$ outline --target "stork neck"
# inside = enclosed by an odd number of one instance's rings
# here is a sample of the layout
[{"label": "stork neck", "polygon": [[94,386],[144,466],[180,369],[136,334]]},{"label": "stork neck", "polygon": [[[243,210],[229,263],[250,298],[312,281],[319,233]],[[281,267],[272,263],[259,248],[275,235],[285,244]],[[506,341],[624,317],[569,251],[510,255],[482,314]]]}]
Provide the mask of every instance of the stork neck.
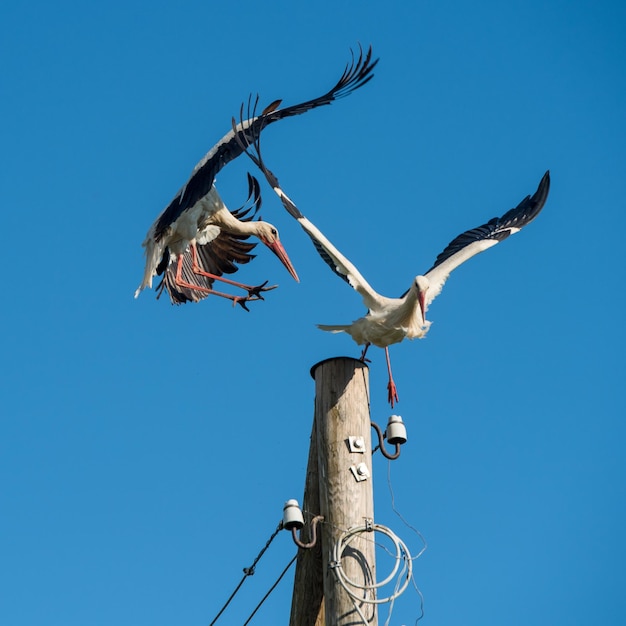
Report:
[{"label": "stork neck", "polygon": [[243,235],[251,235],[256,234],[255,222],[247,222],[241,221],[234,217],[226,207],[224,206],[214,213],[213,218],[214,223],[221,227],[221,229],[232,234]]}]

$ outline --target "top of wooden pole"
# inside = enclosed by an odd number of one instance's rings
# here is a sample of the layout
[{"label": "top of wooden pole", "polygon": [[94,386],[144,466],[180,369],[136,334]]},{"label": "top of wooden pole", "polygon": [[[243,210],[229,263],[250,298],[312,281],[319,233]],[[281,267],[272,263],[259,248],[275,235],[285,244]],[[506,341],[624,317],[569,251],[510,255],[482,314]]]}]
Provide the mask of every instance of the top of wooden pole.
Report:
[{"label": "top of wooden pole", "polygon": [[359,359],[353,357],[343,356],[337,357],[331,357],[320,361],[312,366],[310,370],[310,374],[313,379],[315,379],[315,372],[318,367],[330,362],[341,360],[355,361],[361,367],[368,368],[367,363]]}]

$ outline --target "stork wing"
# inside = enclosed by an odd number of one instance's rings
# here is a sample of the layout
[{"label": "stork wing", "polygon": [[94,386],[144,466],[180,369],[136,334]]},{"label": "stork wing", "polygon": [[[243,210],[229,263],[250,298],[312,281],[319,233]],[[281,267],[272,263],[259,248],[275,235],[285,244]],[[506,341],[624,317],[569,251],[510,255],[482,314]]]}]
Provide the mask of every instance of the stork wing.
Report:
[{"label": "stork wing", "polygon": [[[247,243],[248,236],[227,233],[218,229],[216,236],[206,243],[197,245],[197,262],[200,269],[215,276],[235,273],[238,269],[238,264],[246,264],[256,256],[250,252],[255,248],[256,243]],[[168,291],[172,304],[182,304],[186,302],[197,302],[207,297],[208,293],[181,286],[176,281],[176,263],[171,263],[169,253],[166,248],[163,258],[156,271],[158,275],[164,275],[157,288],[157,300],[164,290]],[[238,209],[232,215],[241,221],[251,221],[257,213],[261,205],[260,187],[257,179],[248,173],[249,195],[245,203]],[[189,247],[182,256],[182,277],[185,282],[205,289],[211,289],[215,279],[195,273],[192,268],[192,254]],[[253,205],[247,206],[251,200]]]},{"label": "stork wing", "polygon": [[188,208],[192,207],[201,198],[209,192],[217,174],[224,166],[242,153],[241,143],[237,140],[239,135],[247,135],[247,142],[254,141],[264,127],[281,119],[301,114],[321,106],[327,105],[338,99],[346,96],[367,83],[373,76],[372,72],[378,61],[372,59],[372,50],[371,45],[365,55],[359,45],[359,54],[357,60],[351,50],[352,60],[346,66],[344,72],[334,87],[324,95],[302,103],[279,109],[280,100],[273,102],[264,109],[258,117],[254,116],[258,102],[258,95],[253,104],[251,97],[248,102],[248,112],[251,116],[225,135],[203,158],[196,166],[187,182],[157,219],[155,229],[155,240],[160,240],[167,228]]},{"label": "stork wing", "polygon": [[[246,145],[240,138],[242,148],[245,152],[262,171],[268,182],[280,199],[287,212],[298,221],[301,226],[311,239],[318,253],[332,270],[336,274],[348,283],[362,296],[365,306],[369,309],[382,302],[383,298],[368,283],[349,259],[342,254],[311,221],[306,218],[282,189],[276,176],[266,166],[261,156],[260,149],[260,135],[255,138],[254,143]],[[254,153],[248,149],[253,148]]]},{"label": "stork wing", "polygon": [[[312,222],[302,215],[298,220],[301,226],[311,239],[318,253],[331,269],[335,273],[347,282],[362,296],[364,304],[368,309],[375,307],[377,303],[381,301],[381,297],[369,284],[350,260],[341,253]],[[293,204],[280,187],[274,187],[275,191],[279,196],[285,207],[289,204]]]},{"label": "stork wing", "polygon": [[534,219],[542,209],[546,201],[550,185],[550,176],[548,170],[542,178],[534,195],[525,197],[518,206],[508,211],[501,218],[494,218],[483,225],[465,232],[456,237],[437,257],[434,264],[425,275],[430,284],[427,294],[427,306],[440,293],[447,278],[454,269],[475,255],[495,245],[520,230]]}]

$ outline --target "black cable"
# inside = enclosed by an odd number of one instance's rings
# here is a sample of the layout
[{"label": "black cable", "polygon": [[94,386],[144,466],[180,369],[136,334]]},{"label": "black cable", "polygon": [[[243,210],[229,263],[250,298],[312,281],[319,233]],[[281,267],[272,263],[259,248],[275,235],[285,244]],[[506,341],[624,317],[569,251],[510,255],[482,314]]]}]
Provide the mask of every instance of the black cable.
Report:
[{"label": "black cable", "polygon": [[268,540],[253,562],[251,566],[243,569],[244,573],[243,577],[224,605],[212,621],[209,626],[213,626],[225,610],[240,589],[247,577],[252,576],[255,572],[255,567],[276,536],[282,529],[282,521],[281,521],[274,532]]},{"label": "black cable", "polygon": [[291,560],[279,576],[278,578],[263,598],[243,625],[243,626],[247,626],[255,614],[276,587],[287,572],[293,563],[296,561],[298,555],[297,553]]}]

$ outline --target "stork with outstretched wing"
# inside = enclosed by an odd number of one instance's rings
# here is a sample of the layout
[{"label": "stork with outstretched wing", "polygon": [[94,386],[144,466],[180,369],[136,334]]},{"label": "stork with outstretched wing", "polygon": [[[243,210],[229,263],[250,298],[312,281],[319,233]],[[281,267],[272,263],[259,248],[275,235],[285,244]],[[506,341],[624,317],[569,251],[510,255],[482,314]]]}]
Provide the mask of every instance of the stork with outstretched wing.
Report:
[{"label": "stork with outstretched wing", "polygon": [[424,338],[431,323],[425,319],[428,307],[441,291],[450,273],[456,268],[477,254],[499,243],[520,230],[536,218],[547,200],[550,184],[549,170],[544,174],[535,193],[524,198],[516,207],[478,227],[465,231],[452,240],[437,257],[432,267],[422,275],[416,276],[407,291],[397,298],[383,296],[374,290],[351,261],[340,252],[316,226],[304,216],[282,189],[277,178],[266,166],[261,156],[259,137],[253,142],[242,146],[250,158],[257,164],[291,216],[295,218],[312,240],[319,254],[335,273],[345,280],[361,295],[368,310],[367,314],[349,324],[317,325],[320,329],[335,333],[344,332],[350,335],[358,345],[365,345],[360,358],[364,360],[369,345],[373,345],[385,349],[389,377],[388,388],[388,400],[393,408],[398,399],[397,389],[393,380],[388,347],[405,339]]},{"label": "stork with outstretched wing", "polygon": [[[243,153],[242,142],[246,144],[255,141],[266,126],[280,120],[307,112],[346,96],[367,83],[373,76],[372,72],[378,61],[373,59],[371,46],[365,54],[360,47],[358,58],[353,54],[342,75],[333,88],[323,95],[308,101],[280,109],[281,100],[273,101],[259,115],[243,120],[243,106],[241,122],[226,134],[197,164],[188,180],[150,228],[143,243],[147,255],[143,279],[135,293],[136,298],[145,287],[151,287],[153,276],[164,274],[163,286],[174,302],[196,301],[210,294],[222,296],[244,306],[247,301],[262,298],[261,293],[269,288],[265,284],[253,287],[222,278],[221,266],[236,270],[235,262],[241,262],[241,240],[254,235],[276,254],[296,281],[297,275],[281,242],[276,227],[266,222],[242,219],[228,210],[214,186],[215,177],[224,166]],[[233,296],[214,291],[212,287],[216,279],[247,290],[246,296]],[[248,112],[255,111],[258,99],[254,102],[248,101]],[[209,264],[206,258],[212,258],[214,262]]]}]

